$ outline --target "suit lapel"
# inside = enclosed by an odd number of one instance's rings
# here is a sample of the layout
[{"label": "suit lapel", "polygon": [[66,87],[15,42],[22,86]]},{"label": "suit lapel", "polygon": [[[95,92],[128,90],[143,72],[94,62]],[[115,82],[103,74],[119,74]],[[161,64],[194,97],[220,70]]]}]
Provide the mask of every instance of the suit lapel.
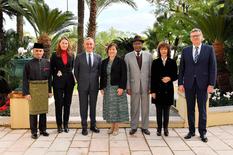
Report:
[{"label": "suit lapel", "polygon": [[199,55],[198,58],[197,63],[201,60],[204,54],[203,52],[205,47],[204,45],[203,47],[203,43],[201,46],[201,50]]}]

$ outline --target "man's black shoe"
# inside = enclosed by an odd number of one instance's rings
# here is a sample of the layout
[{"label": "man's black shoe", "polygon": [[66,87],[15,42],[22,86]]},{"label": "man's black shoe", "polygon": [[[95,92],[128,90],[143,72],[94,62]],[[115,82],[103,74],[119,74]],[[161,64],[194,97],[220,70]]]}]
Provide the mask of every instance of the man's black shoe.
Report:
[{"label": "man's black shoe", "polygon": [[99,133],[101,131],[96,127],[91,127],[90,129],[92,132]]},{"label": "man's black shoe", "polygon": [[164,135],[167,136],[169,135],[169,132],[167,128],[165,128],[164,131]]},{"label": "man's black shoe", "polygon": [[157,131],[157,136],[161,136],[161,131]]},{"label": "man's black shoe", "polygon": [[64,132],[68,133],[69,132],[69,128],[67,126],[65,129],[64,127]]},{"label": "man's black shoe", "polygon": [[190,133],[190,132],[183,138],[188,139],[192,138],[191,137],[195,136],[195,133]]},{"label": "man's black shoe", "polygon": [[31,137],[33,139],[37,139],[38,137],[38,135],[36,134],[32,134]]},{"label": "man's black shoe", "polygon": [[137,131],[137,129],[131,129],[129,133],[131,135],[135,134]]},{"label": "man's black shoe", "polygon": [[142,133],[147,134],[145,135],[150,135],[150,131],[147,129],[141,129]]},{"label": "man's black shoe", "polygon": [[88,136],[88,132],[87,129],[82,129],[82,135],[86,136],[87,134]]},{"label": "man's black shoe", "polygon": [[201,140],[206,143],[208,142],[208,139],[206,135],[202,135],[201,137],[200,135]]},{"label": "man's black shoe", "polygon": [[57,128],[57,132],[60,133],[64,132],[63,131],[61,126],[58,126]]},{"label": "man's black shoe", "polygon": [[49,133],[45,131],[41,132],[40,131],[40,135],[47,136],[49,136]]}]

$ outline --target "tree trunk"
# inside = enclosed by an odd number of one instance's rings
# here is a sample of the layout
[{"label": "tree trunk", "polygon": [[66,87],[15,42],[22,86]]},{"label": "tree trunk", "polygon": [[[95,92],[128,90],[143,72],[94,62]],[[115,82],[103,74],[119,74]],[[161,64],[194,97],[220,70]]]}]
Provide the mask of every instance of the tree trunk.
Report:
[{"label": "tree trunk", "polygon": [[226,91],[224,92],[230,91],[232,90],[230,82],[230,76],[229,71],[228,71],[225,63],[224,52],[224,44],[222,42],[216,41],[213,43],[213,46],[216,54],[217,64],[218,69],[217,70],[217,84],[220,90]]},{"label": "tree trunk", "polygon": [[21,44],[23,39],[23,16],[19,14],[17,14],[17,32],[19,36],[19,44]]},{"label": "tree trunk", "polygon": [[50,50],[51,52],[51,38],[45,33],[41,35],[40,35],[38,39],[38,43],[39,43],[43,44],[44,48],[44,53],[43,58],[49,59],[51,54]]},{"label": "tree trunk", "polygon": [[3,14],[1,6],[0,9],[0,55],[4,54],[4,40],[3,42],[4,37],[3,24]]},{"label": "tree trunk", "polygon": [[78,50],[77,52],[79,53],[83,51],[83,39],[84,35],[83,37],[84,31],[84,12],[85,8],[84,4],[84,0],[78,0],[78,29],[77,27],[78,33]]},{"label": "tree trunk", "polygon": [[90,14],[88,27],[88,31],[87,36],[93,38],[95,38],[96,28],[96,19],[97,9],[97,5],[96,0],[91,0],[90,7]]}]

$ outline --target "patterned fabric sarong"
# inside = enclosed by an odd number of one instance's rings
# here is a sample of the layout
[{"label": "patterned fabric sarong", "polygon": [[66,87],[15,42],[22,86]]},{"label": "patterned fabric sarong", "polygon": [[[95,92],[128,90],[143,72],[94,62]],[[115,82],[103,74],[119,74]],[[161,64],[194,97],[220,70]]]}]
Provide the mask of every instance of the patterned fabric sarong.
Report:
[{"label": "patterned fabric sarong", "polygon": [[32,99],[29,102],[29,113],[33,115],[45,113],[49,112],[48,111],[48,81],[46,80],[41,80],[39,81],[30,81],[29,86],[30,94]]}]

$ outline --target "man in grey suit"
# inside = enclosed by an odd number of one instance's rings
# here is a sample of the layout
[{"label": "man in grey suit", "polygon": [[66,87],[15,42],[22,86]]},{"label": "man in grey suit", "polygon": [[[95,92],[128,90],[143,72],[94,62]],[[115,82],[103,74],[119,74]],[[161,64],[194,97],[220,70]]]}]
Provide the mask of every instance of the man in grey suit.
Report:
[{"label": "man in grey suit", "polygon": [[149,101],[150,83],[151,71],[152,57],[150,53],[145,51],[142,51],[143,42],[144,42],[141,37],[136,35],[133,41],[133,45],[134,51],[131,52],[125,55],[125,61],[127,65],[127,94],[131,96],[130,100],[131,108],[131,128],[130,135],[132,135],[137,131],[139,119],[140,110],[141,108],[141,129],[144,134],[150,135],[150,133],[148,129],[149,117]]},{"label": "man in grey suit", "polygon": [[80,111],[82,128],[82,132],[83,136],[88,134],[87,127],[87,122],[88,104],[90,107],[90,115],[91,125],[90,130],[96,133],[99,133],[99,129],[96,126],[96,103],[98,94],[99,86],[99,78],[101,70],[101,58],[99,54],[94,53],[94,49],[95,45],[94,40],[89,37],[84,40],[84,46],[85,52],[79,53],[76,57],[74,69],[74,73],[78,84],[79,99],[80,107]]},{"label": "man in grey suit", "polygon": [[200,29],[194,28],[190,33],[190,38],[192,42],[192,45],[185,48],[183,50],[181,57],[179,69],[179,76],[178,83],[180,92],[185,92],[187,107],[188,116],[189,132],[184,138],[189,139],[195,135],[195,104],[197,99],[199,115],[198,129],[200,134],[200,137],[203,142],[207,142],[208,140],[206,134],[207,130],[206,129],[206,119],[207,121],[206,113],[206,109],[207,93],[212,93],[215,84],[217,71],[215,54],[212,46],[202,44],[203,37],[202,33]]}]

